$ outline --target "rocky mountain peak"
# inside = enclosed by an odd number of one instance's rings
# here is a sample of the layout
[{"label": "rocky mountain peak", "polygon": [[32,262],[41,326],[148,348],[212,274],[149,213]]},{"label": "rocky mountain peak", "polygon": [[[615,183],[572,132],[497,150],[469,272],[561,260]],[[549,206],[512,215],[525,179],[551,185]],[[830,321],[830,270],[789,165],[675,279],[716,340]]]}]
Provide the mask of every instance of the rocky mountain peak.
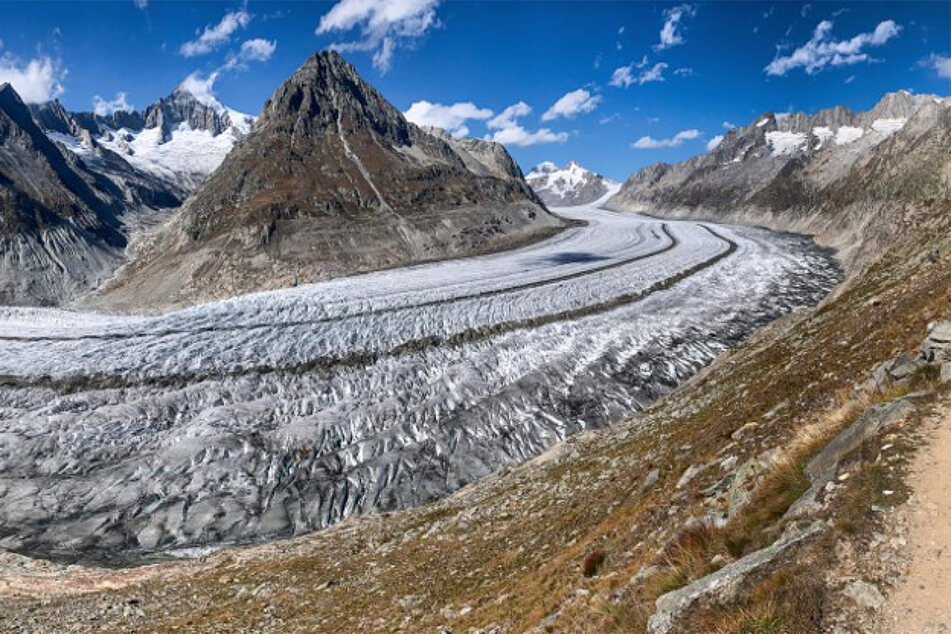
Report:
[{"label": "rocky mountain peak", "polygon": [[215,135],[221,134],[231,126],[230,118],[226,109],[218,102],[210,98],[201,99],[180,85],[167,97],[161,99],[147,108],[144,114],[145,128],[161,127],[164,137],[168,138],[174,128],[185,122],[192,130],[206,130]]},{"label": "rocky mountain peak", "polygon": [[413,135],[411,124],[371,86],[360,77],[354,68],[335,51],[323,51],[314,54],[268,99],[259,118],[259,125],[293,132],[295,136],[321,135],[328,132],[346,134],[372,132],[399,146],[411,145]]},{"label": "rocky mountain peak", "polygon": [[585,168],[575,161],[568,161],[563,168],[550,161],[544,161],[531,170],[526,176],[526,180],[540,198],[550,207],[561,207],[588,204],[604,196],[615,184],[596,173]]}]

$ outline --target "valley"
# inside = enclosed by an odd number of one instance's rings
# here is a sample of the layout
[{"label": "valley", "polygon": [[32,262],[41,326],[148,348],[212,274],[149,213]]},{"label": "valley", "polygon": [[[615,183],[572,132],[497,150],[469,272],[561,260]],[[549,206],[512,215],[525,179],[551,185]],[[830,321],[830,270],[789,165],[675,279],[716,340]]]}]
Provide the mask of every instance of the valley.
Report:
[{"label": "valley", "polygon": [[405,508],[432,501],[506,465],[517,464],[577,432],[606,425],[652,402],[766,322],[822,298],[841,275],[831,255],[800,237],[757,229],[654,219],[602,210],[605,197],[590,205],[561,209],[576,224],[551,239],[509,252],[386,271],[231,299],[152,317],[10,307],[0,309],[0,483],[6,503],[0,511],[0,547],[67,561],[133,563],[225,544],[279,537],[323,528],[354,514]]}]

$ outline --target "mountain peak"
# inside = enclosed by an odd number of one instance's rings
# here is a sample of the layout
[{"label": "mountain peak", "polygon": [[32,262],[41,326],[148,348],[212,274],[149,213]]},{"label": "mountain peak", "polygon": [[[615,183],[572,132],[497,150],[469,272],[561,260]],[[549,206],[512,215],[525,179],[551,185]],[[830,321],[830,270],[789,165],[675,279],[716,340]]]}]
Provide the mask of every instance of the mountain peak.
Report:
[{"label": "mountain peak", "polygon": [[295,138],[324,135],[329,131],[338,133],[371,132],[398,146],[411,145],[414,137],[418,134],[397,109],[390,104],[371,86],[360,77],[356,70],[335,51],[322,51],[311,55],[274,93],[265,104],[258,120],[260,127],[273,127],[277,130],[292,131]]}]

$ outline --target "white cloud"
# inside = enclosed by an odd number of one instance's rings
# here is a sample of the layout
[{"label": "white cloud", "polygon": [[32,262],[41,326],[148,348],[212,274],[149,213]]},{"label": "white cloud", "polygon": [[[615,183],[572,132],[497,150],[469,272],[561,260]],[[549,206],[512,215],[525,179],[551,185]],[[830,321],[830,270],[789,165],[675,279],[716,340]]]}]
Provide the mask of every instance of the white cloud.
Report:
[{"label": "white cloud", "polygon": [[411,44],[413,40],[422,36],[432,27],[438,25],[434,9],[440,0],[339,0],[321,19],[316,31],[318,35],[347,31],[359,26],[361,39],[350,42],[335,43],[332,48],[345,51],[374,51],[373,64],[381,73],[385,73],[391,68],[393,51],[399,46]]},{"label": "white cloud", "polygon": [[219,75],[219,70],[203,77],[199,71],[195,71],[185,78],[182,82],[179,87],[187,92],[191,93],[200,103],[214,107],[219,105],[213,91],[214,85]]},{"label": "white cloud", "polygon": [[549,121],[560,117],[571,118],[579,114],[588,113],[594,110],[601,101],[601,95],[593,95],[588,91],[584,89],[579,89],[567,93],[557,100],[541,117],[541,121]]},{"label": "white cloud", "polygon": [[547,128],[542,128],[533,132],[529,132],[519,125],[497,131],[488,139],[505,145],[524,146],[552,143],[564,143],[568,138],[568,134],[564,132],[554,132]]},{"label": "white cloud", "polygon": [[920,61],[919,66],[934,69],[939,77],[951,79],[951,57],[944,56],[936,54],[931,54],[931,55]]},{"label": "white cloud", "polygon": [[694,6],[689,4],[683,4],[672,8],[664,12],[665,22],[660,32],[660,43],[654,46],[654,50],[662,50],[685,43],[684,42],[683,36],[679,29],[681,20],[686,17],[692,17],[696,15],[696,10]]},{"label": "white cloud", "polygon": [[192,57],[209,53],[230,41],[231,36],[240,28],[246,27],[251,19],[250,13],[241,8],[240,10],[226,13],[217,25],[208,25],[196,39],[182,44],[179,51],[184,57]]},{"label": "white cloud", "polygon": [[899,34],[901,28],[892,20],[883,21],[871,32],[858,34],[847,40],[834,40],[831,36],[833,22],[824,19],[816,26],[812,38],[806,43],[793,51],[790,55],[777,57],[763,69],[767,74],[781,76],[798,67],[802,67],[808,75],[814,74],[829,66],[842,66],[871,61],[869,55],[862,50],[867,47],[880,46]]},{"label": "white cloud", "polygon": [[737,127],[736,125],[731,122],[727,121],[723,121],[721,125],[724,129],[729,130]]},{"label": "white cloud", "polygon": [[491,129],[503,129],[517,125],[516,119],[528,115],[533,109],[526,103],[521,101],[507,107],[499,114],[487,122],[487,126]]},{"label": "white cloud", "polygon": [[622,35],[625,31],[626,27],[625,26],[621,26],[618,30],[617,34],[620,35]]},{"label": "white cloud", "polygon": [[683,67],[675,70],[674,73],[681,76],[685,77],[692,76],[694,72],[693,68],[687,67]]},{"label": "white cloud", "polygon": [[135,5],[138,9],[143,9],[147,8],[148,4],[148,0],[133,0]]},{"label": "white cloud", "polygon": [[131,112],[135,109],[133,105],[128,102],[126,93],[121,91],[116,93],[114,100],[105,100],[97,94],[93,99],[93,111],[98,115],[103,116],[107,116],[119,111]]},{"label": "white cloud", "polygon": [[672,147],[680,147],[684,141],[693,140],[699,137],[701,133],[696,129],[688,129],[676,133],[673,137],[664,139],[655,139],[650,136],[643,136],[631,145],[636,149],[652,149]]},{"label": "white cloud", "polygon": [[846,84],[851,84],[855,79],[855,75],[851,75],[843,81]]},{"label": "white cloud", "polygon": [[41,56],[30,60],[24,64],[17,58],[8,52],[0,57],[0,84],[9,82],[25,103],[44,103],[59,97],[64,91],[62,81],[66,74],[66,70],[47,56]]},{"label": "white cloud", "polygon": [[664,81],[663,72],[669,65],[661,61],[648,69],[643,70],[635,76],[632,70],[636,67],[641,68],[646,64],[646,57],[641,63],[637,64],[632,63],[628,65],[617,68],[614,72],[609,82],[609,86],[622,87],[626,88],[633,84],[641,85],[651,82]]},{"label": "white cloud", "polygon": [[455,137],[462,137],[468,134],[469,130],[465,123],[469,120],[485,120],[492,117],[493,113],[491,109],[480,108],[471,102],[464,102],[447,105],[432,103],[424,100],[413,103],[403,115],[410,121],[421,126],[433,126],[447,130]]},{"label": "white cloud", "polygon": [[621,118],[621,115],[616,112],[606,117],[599,118],[599,124],[603,124],[602,125],[610,123]]},{"label": "white cloud", "polygon": [[225,62],[218,70],[223,71],[247,68],[247,62],[256,61],[262,62],[270,59],[276,49],[276,41],[270,41],[260,38],[243,41],[238,53],[234,54],[228,56]]},{"label": "white cloud", "polygon": [[707,151],[710,151],[716,148],[724,139],[724,135],[716,135],[707,142],[706,147]]},{"label": "white cloud", "polygon": [[568,138],[568,134],[564,132],[555,132],[545,127],[530,133],[516,120],[531,113],[531,106],[521,101],[507,107],[500,113],[486,123],[487,127],[496,131],[491,135],[486,135],[486,139],[507,145],[526,146],[558,142],[565,142]]}]

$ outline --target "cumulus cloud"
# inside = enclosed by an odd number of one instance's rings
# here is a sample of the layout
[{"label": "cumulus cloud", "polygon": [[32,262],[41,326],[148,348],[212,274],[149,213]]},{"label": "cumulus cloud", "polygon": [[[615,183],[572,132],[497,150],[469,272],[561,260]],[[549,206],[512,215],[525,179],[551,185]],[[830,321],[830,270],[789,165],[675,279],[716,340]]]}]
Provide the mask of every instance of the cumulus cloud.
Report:
[{"label": "cumulus cloud", "polygon": [[935,70],[939,77],[951,79],[951,57],[944,56],[936,54],[932,54],[919,62],[919,66]]},{"label": "cumulus cloud", "polygon": [[195,71],[185,78],[178,88],[190,93],[200,102],[206,105],[215,106],[219,104],[213,92],[214,85],[220,73],[216,71],[204,76],[200,71]]},{"label": "cumulus cloud", "polygon": [[393,52],[399,47],[409,45],[439,23],[434,12],[439,0],[340,0],[320,20],[316,33],[322,35],[334,32],[344,32],[359,27],[361,36],[355,41],[336,43],[331,48],[344,51],[373,51],[373,66],[384,74],[391,68]]},{"label": "cumulus cloud", "polygon": [[618,87],[628,87],[633,84],[642,85],[646,83],[653,82],[664,81],[663,72],[669,65],[661,61],[650,68],[646,69],[635,75],[634,68],[642,68],[646,62],[646,57],[643,62],[638,64],[631,63],[631,64],[617,68],[612,75],[608,85]]},{"label": "cumulus cloud", "polygon": [[239,69],[245,69],[248,62],[255,61],[261,62],[269,60],[276,49],[276,41],[271,41],[261,38],[254,38],[243,42],[239,51],[235,54],[229,55],[219,71]]},{"label": "cumulus cloud", "polygon": [[541,121],[549,121],[560,117],[571,118],[579,114],[588,113],[594,110],[601,101],[601,95],[593,95],[588,91],[584,89],[579,89],[567,93],[557,100],[541,117]]},{"label": "cumulus cloud", "polygon": [[562,143],[566,141],[568,137],[568,133],[560,132],[557,133],[547,128],[541,128],[533,132],[529,132],[519,125],[509,128],[505,128],[494,133],[489,139],[504,145],[525,146],[552,143]]},{"label": "cumulus cloud", "polygon": [[692,17],[696,15],[696,10],[694,6],[690,4],[683,4],[664,11],[665,22],[660,32],[660,43],[654,46],[654,50],[662,50],[685,43],[685,41],[681,32],[681,21],[686,17]]},{"label": "cumulus cloud", "polygon": [[243,41],[237,53],[229,54],[223,64],[213,71],[207,74],[200,71],[193,72],[183,80],[179,87],[195,96],[200,102],[213,107],[221,107],[214,93],[214,85],[221,74],[230,71],[247,69],[248,62],[256,61],[260,62],[269,60],[276,49],[276,42],[259,38]]},{"label": "cumulus cloud", "polygon": [[62,81],[66,74],[66,70],[48,56],[41,56],[23,63],[10,52],[0,56],[0,84],[9,82],[25,103],[44,103],[59,97],[64,91]]},{"label": "cumulus cloud", "polygon": [[724,139],[724,135],[716,135],[707,142],[706,147],[707,151],[710,151],[716,148]]},{"label": "cumulus cloud", "polygon": [[673,137],[662,139],[655,139],[650,136],[643,136],[631,145],[636,149],[652,149],[674,147],[680,147],[685,141],[697,139],[701,134],[699,130],[695,129],[688,129],[676,133]]},{"label": "cumulus cloud", "polygon": [[563,142],[568,139],[568,134],[564,132],[554,132],[547,128],[541,128],[533,132],[527,131],[517,120],[531,113],[532,109],[527,103],[521,101],[509,106],[486,123],[487,127],[496,131],[491,135],[486,135],[486,139],[507,145],[520,146],[528,146],[548,143]]},{"label": "cumulus cloud", "polygon": [[128,102],[126,93],[121,91],[116,93],[115,98],[111,100],[106,100],[97,94],[93,99],[93,111],[98,115],[103,116],[107,116],[119,111],[131,112],[135,109],[133,105]]},{"label": "cumulus cloud", "polygon": [[901,27],[892,20],[883,21],[871,32],[858,34],[847,40],[834,40],[831,35],[833,21],[823,20],[816,27],[810,40],[796,49],[789,55],[777,57],[763,69],[769,75],[783,76],[791,70],[802,67],[808,75],[814,74],[822,70],[827,66],[843,66],[872,61],[868,54],[863,50],[869,47],[880,46],[899,34]]},{"label": "cumulus cloud", "polygon": [[480,108],[471,102],[463,102],[447,105],[432,103],[424,100],[413,103],[403,115],[410,121],[421,126],[433,126],[447,130],[455,137],[465,137],[469,132],[466,122],[470,120],[485,120],[492,117],[493,113],[491,109]]},{"label": "cumulus cloud", "polygon": [[185,57],[192,57],[209,53],[230,41],[232,35],[240,28],[246,27],[251,19],[250,13],[242,9],[226,13],[217,25],[207,25],[197,38],[181,45],[179,52]]}]

